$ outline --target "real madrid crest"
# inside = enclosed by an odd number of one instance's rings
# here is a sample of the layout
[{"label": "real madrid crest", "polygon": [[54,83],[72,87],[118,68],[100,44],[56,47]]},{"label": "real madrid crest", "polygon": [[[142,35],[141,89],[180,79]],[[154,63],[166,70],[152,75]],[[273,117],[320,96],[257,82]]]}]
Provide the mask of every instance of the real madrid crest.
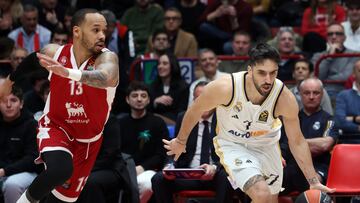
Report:
[{"label": "real madrid crest", "polygon": [[258,121],[263,122],[267,122],[268,116],[269,116],[269,112],[266,110],[262,112],[261,112],[259,116]]},{"label": "real madrid crest", "polygon": [[241,102],[237,102],[236,105],[234,105],[233,109],[234,111],[239,113],[242,109],[242,103]]}]

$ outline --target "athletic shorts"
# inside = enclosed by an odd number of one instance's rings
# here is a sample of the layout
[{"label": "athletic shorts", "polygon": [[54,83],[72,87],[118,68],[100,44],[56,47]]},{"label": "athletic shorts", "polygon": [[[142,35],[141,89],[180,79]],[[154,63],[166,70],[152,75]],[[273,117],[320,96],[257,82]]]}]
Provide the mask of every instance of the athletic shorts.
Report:
[{"label": "athletic shorts", "polygon": [[[73,162],[73,173],[70,179],[66,181],[63,185],[55,187],[53,191],[52,189],[52,194],[62,201],[71,202],[75,202],[79,196],[83,188],[92,169],[94,164],[102,142],[102,136],[97,140],[93,142],[89,143],[85,143],[79,142],[74,139],[70,138],[64,131],[58,128],[54,127],[49,127],[47,128],[38,128],[37,140],[39,152],[41,153],[51,151],[56,151],[60,150],[68,153],[72,156]],[[35,160],[36,163],[42,163],[41,157],[40,157]],[[61,166],[61,162],[59,165]]]},{"label": "athletic shorts", "polygon": [[269,186],[271,194],[278,194],[281,190],[283,174],[283,169],[281,159],[281,154],[280,149],[278,144],[275,144],[267,146],[256,147],[252,146],[247,146],[243,144],[236,143],[216,137],[214,139],[214,143],[217,155],[220,157],[220,161],[224,167],[229,176],[229,179],[232,184],[234,189],[239,188],[244,192],[244,186],[247,181],[251,178],[257,175],[263,176]]}]

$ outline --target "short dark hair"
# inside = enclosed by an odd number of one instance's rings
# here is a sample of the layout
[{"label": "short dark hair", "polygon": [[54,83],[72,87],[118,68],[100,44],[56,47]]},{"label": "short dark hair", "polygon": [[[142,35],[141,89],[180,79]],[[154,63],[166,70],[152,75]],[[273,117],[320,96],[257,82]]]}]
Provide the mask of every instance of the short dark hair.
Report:
[{"label": "short dark hair", "polygon": [[15,96],[21,101],[23,101],[23,92],[21,88],[15,84],[16,85],[13,85],[11,93]]},{"label": "short dark hair", "polygon": [[200,81],[195,85],[194,90],[198,87],[202,87],[207,85],[209,82],[205,81]]},{"label": "short dark hair", "polygon": [[307,64],[309,68],[310,73],[313,72],[314,66],[313,68],[313,64],[308,60],[309,59],[304,58],[296,60],[293,66],[293,68],[292,72],[296,71],[295,70],[295,65],[300,62],[303,62]]},{"label": "short dark hair", "polygon": [[253,66],[259,63],[263,63],[264,60],[267,59],[271,60],[277,63],[278,63],[281,61],[279,52],[278,51],[278,50],[271,46],[266,43],[260,43],[256,45],[249,51],[249,57],[250,57],[249,61],[249,65],[252,66]]},{"label": "short dark hair", "polygon": [[89,8],[83,8],[85,9],[81,9],[77,11],[76,11],[72,18],[71,23],[71,27],[73,28],[75,26],[80,26],[78,25],[82,24],[85,19],[86,14],[94,13],[98,13],[102,15],[98,10]]},{"label": "short dark hair", "polygon": [[249,33],[245,31],[241,30],[239,31],[238,31],[233,34],[232,40],[234,41],[235,39],[235,37],[240,35],[241,36],[245,36],[249,38],[251,43],[252,39],[252,38],[250,34],[251,33]]},{"label": "short dark hair", "polygon": [[34,12],[34,11],[38,13],[38,10],[36,6],[35,8],[35,6],[31,4],[27,4],[23,6],[23,12]]},{"label": "short dark hair", "polygon": [[150,96],[150,92],[148,87],[144,82],[140,81],[137,81],[135,80],[131,82],[130,83],[127,89],[126,96],[128,96],[132,93],[131,92],[139,90],[146,91],[149,96]]},{"label": "short dark hair", "polygon": [[157,31],[156,29],[152,35],[152,39],[151,37],[152,42],[154,42],[156,37],[160,34],[165,34],[167,37],[169,42],[169,37],[167,33],[164,29],[157,29]]},{"label": "short dark hair", "polygon": [[54,38],[55,34],[68,35],[68,33],[65,29],[58,27],[57,27],[52,31],[51,36],[51,40]]},{"label": "short dark hair", "polygon": [[115,15],[112,11],[108,10],[103,10],[99,12],[105,17],[105,18],[107,22],[107,24],[116,24],[117,22],[116,16]]}]

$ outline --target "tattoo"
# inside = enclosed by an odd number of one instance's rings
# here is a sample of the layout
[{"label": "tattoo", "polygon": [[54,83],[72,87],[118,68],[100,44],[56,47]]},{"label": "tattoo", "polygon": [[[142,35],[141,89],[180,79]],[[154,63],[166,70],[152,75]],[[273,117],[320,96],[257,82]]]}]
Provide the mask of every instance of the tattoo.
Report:
[{"label": "tattoo", "polygon": [[260,175],[256,175],[252,177],[244,184],[243,190],[244,189],[243,191],[246,193],[248,190],[249,189],[255,184],[260,181],[265,181],[264,177]]},{"label": "tattoo", "polygon": [[307,178],[309,185],[315,184],[320,182],[319,181],[317,177],[313,177],[308,179]]},{"label": "tattoo", "polygon": [[119,78],[119,71],[118,60],[117,56],[113,53],[109,52],[104,52],[96,59],[95,64],[96,70],[82,71],[82,75],[80,81],[81,82],[88,85],[93,87],[100,88],[114,87],[117,85]]}]

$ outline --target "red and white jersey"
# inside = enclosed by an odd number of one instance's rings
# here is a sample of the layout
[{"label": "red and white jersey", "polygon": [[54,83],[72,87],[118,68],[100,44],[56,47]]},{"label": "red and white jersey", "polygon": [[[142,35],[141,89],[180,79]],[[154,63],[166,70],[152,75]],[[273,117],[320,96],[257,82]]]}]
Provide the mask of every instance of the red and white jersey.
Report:
[{"label": "red and white jersey", "polygon": [[[64,78],[50,72],[49,76],[50,84],[50,91],[44,110],[44,114],[39,121],[39,127],[55,127],[60,129],[66,133],[69,138],[74,138],[81,142],[92,142],[99,139],[109,115],[115,94],[116,87],[109,87],[104,89],[92,87],[77,81],[66,78]],[[54,58],[66,68],[91,71],[97,69],[94,65],[96,56],[91,57],[78,67],[75,60],[72,44],[68,44],[59,48],[55,54]],[[103,52],[107,50],[104,48]]]}]

